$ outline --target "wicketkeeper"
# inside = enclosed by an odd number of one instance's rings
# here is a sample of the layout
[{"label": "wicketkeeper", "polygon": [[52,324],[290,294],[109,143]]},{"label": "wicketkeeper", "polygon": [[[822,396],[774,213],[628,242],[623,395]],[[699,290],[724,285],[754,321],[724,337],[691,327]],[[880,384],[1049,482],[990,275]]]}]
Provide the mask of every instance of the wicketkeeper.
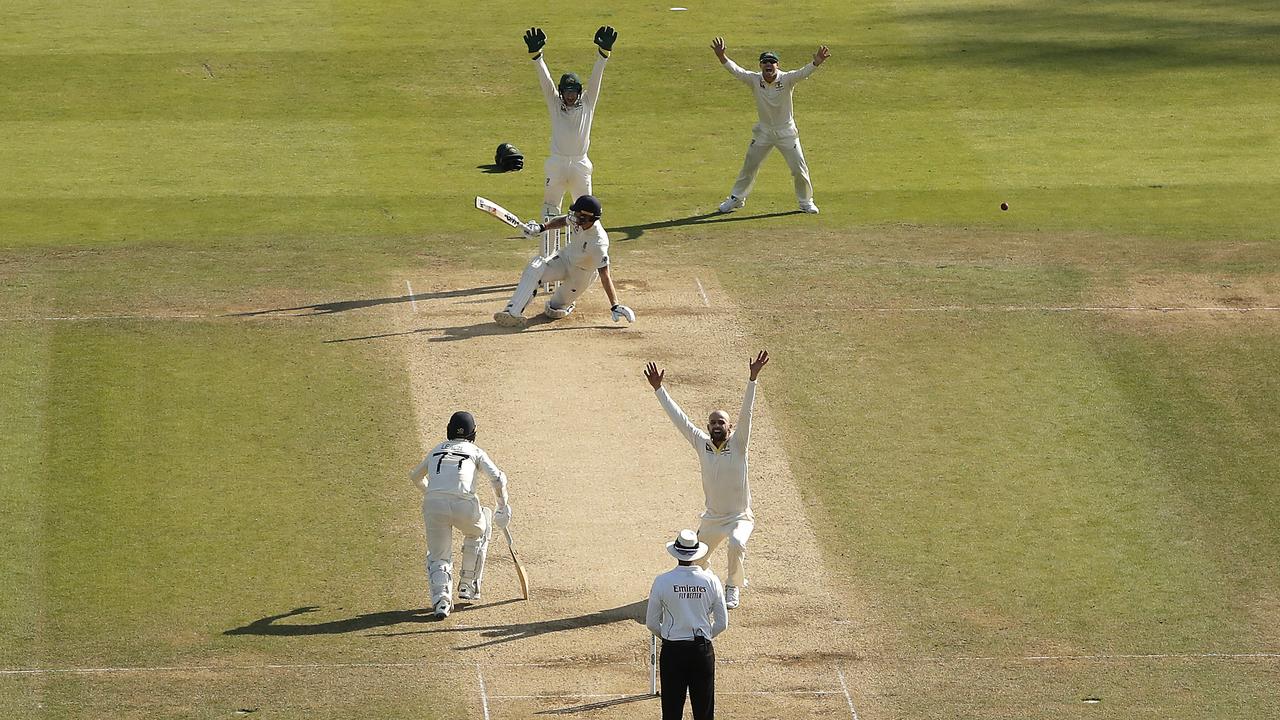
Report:
[{"label": "wicketkeeper", "polygon": [[699,455],[705,503],[698,532],[698,540],[708,546],[708,555],[723,542],[728,541],[728,571],[725,581],[726,606],[731,610],[739,606],[741,589],[748,583],[745,574],[746,545],[754,527],[748,471],[748,449],[757,376],[768,360],[768,353],[762,350],[749,365],[749,378],[737,426],[731,425],[726,411],[716,410],[710,414],[705,432],[695,425],[668,394],[663,386],[664,372],[652,362],[646,363],[645,374],[669,418]]},{"label": "wicketkeeper", "polygon": [[592,194],[592,164],[587,155],[590,143],[590,132],[605,66],[618,35],[611,26],[601,26],[596,32],[593,41],[597,47],[599,56],[594,65],[589,83],[585,89],[577,75],[571,72],[562,75],[558,84],[554,83],[543,59],[543,49],[548,38],[542,29],[534,27],[525,32],[524,38],[548,107],[552,130],[550,155],[545,164],[546,181],[541,218],[545,221],[561,214],[561,201],[567,191],[572,199]]},{"label": "wicketkeeper", "polygon": [[[474,442],[476,435],[475,421],[471,413],[460,411],[452,414],[447,427],[447,440],[434,447],[421,463],[411,471],[410,477],[415,486],[424,491],[423,512],[427,543],[426,570],[429,580],[433,610],[438,620],[447,617],[452,609],[452,529],[457,528],[463,535],[461,579],[458,585],[458,598],[461,603],[478,600],[492,526],[507,527],[511,519],[506,476]],[[476,468],[489,477],[498,500],[496,510],[483,507],[474,489]]]},{"label": "wicketkeeper", "polygon": [[523,314],[540,284],[560,281],[560,285],[545,304],[544,315],[552,320],[567,317],[574,309],[576,298],[591,285],[597,275],[609,300],[614,322],[624,319],[629,323],[635,322],[635,313],[628,307],[619,303],[615,287],[611,278],[608,254],[608,235],[600,223],[602,207],[598,199],[588,194],[576,199],[570,208],[570,215],[557,217],[543,224],[530,221],[521,229],[527,237],[535,237],[546,231],[573,225],[572,242],[549,257],[535,256],[525,268],[514,293],[504,309],[494,314],[495,323],[509,327],[524,327],[527,321]]}]

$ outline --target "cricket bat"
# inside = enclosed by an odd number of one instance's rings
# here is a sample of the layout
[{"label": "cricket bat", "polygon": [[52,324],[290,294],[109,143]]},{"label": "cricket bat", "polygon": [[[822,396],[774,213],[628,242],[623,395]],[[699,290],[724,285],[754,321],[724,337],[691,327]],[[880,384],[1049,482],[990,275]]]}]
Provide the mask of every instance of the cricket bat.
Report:
[{"label": "cricket bat", "polygon": [[520,229],[523,225],[519,217],[489,199],[479,196],[475,196],[475,207],[494,216],[496,218],[514,228]]},{"label": "cricket bat", "polygon": [[524,600],[528,600],[530,596],[527,574],[516,553],[511,533],[509,528],[502,528],[518,578],[522,594]]}]

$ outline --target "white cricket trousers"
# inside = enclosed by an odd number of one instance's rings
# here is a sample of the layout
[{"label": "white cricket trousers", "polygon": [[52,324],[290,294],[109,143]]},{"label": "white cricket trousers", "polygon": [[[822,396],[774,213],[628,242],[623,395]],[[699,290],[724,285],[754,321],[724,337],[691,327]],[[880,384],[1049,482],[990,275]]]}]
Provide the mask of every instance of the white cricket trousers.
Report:
[{"label": "white cricket trousers", "polygon": [[711,554],[724,541],[728,540],[728,572],[724,585],[744,588],[747,582],[745,574],[746,545],[754,527],[754,518],[748,513],[743,515],[727,518],[702,517],[698,533],[698,540],[708,545],[708,552],[700,562],[703,568],[708,567]]},{"label": "white cricket trousers", "polygon": [[593,165],[587,156],[572,157],[553,155],[545,161],[545,185],[543,209],[543,219],[561,215],[561,200],[567,191],[570,195],[570,204],[580,196],[592,194],[592,175]]},{"label": "white cricket trousers", "polygon": [[795,193],[798,201],[808,202],[813,200],[813,191],[807,166],[798,136],[779,136],[772,133],[755,132],[746,153],[742,168],[730,194],[738,199],[745,199],[753,188],[760,166],[771,149],[775,148],[782,154],[790,169],[793,179]]},{"label": "white cricket trousers", "polygon": [[461,579],[474,583],[478,589],[482,575],[491,527],[491,518],[487,508],[482,508],[478,497],[427,491],[422,505],[427,541],[426,570],[430,585],[433,605],[442,598],[452,598],[453,567],[452,558],[453,529],[457,528],[463,535]]},{"label": "white cricket trousers", "polygon": [[537,288],[540,283],[560,282],[559,286],[548,301],[547,306],[562,309],[574,304],[578,296],[593,284],[595,277],[599,274],[598,270],[583,268],[572,264],[560,252],[555,254],[549,259],[538,257],[533,258],[523,272],[513,296],[506,307],[506,311],[515,315],[523,315]]}]

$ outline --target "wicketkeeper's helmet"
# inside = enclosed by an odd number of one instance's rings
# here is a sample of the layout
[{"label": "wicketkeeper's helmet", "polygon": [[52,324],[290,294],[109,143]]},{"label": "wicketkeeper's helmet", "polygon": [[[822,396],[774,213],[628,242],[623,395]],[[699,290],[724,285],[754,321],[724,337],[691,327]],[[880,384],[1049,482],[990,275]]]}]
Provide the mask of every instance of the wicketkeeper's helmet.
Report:
[{"label": "wicketkeeper's helmet", "polygon": [[583,86],[580,79],[575,73],[570,72],[562,75],[559,81],[558,90],[562,94],[567,90],[572,90],[581,95],[583,90]]},{"label": "wicketkeeper's helmet", "polygon": [[518,171],[522,169],[524,164],[524,156],[515,146],[509,143],[502,143],[496,148],[494,164],[503,172],[512,171]]},{"label": "wicketkeeper's helmet", "polygon": [[447,427],[447,435],[448,439],[465,439],[469,441],[474,441],[476,436],[476,427],[474,418],[471,413],[464,411],[459,411],[452,414]]}]

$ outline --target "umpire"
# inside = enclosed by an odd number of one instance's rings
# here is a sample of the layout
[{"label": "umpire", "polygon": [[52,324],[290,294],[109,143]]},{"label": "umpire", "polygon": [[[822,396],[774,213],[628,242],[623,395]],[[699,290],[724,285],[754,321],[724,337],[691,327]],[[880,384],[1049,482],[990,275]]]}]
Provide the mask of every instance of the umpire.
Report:
[{"label": "umpire", "polygon": [[667,551],[679,561],[677,567],[660,575],[654,580],[648,600],[646,625],[652,633],[662,639],[660,662],[662,720],[681,720],[687,691],[690,699],[694,720],[712,720],[714,713],[715,656],[712,639],[727,628],[728,617],[723,586],[715,574],[693,564],[707,553],[707,545],[698,541],[696,533],[687,529],[680,531],[676,539],[666,544]]}]

